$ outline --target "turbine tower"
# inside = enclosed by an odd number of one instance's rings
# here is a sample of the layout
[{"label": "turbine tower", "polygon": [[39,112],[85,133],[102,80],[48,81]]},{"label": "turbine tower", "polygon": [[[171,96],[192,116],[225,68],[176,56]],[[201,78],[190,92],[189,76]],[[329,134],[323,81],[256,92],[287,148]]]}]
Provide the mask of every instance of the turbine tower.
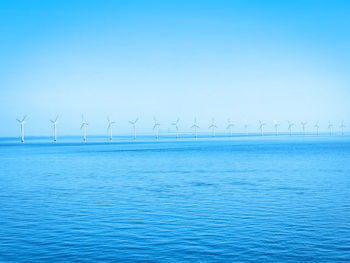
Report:
[{"label": "turbine tower", "polygon": [[215,120],[216,119],[212,118],[212,124],[207,128],[212,129],[212,137],[215,137],[215,130],[217,127],[215,123]]},{"label": "turbine tower", "polygon": [[279,124],[275,119],[274,124],[275,130],[275,134],[277,137],[278,133],[278,128]]},{"label": "turbine tower", "polygon": [[340,126],[342,134],[343,137],[344,134],[344,128],[346,127],[344,123],[344,121],[342,121]]},{"label": "turbine tower", "polygon": [[245,121],[244,126],[245,132],[245,136],[248,136],[248,124],[246,120]]},{"label": "turbine tower", "polygon": [[27,116],[26,114],[22,119],[23,120],[15,119],[20,123],[21,127],[21,142],[24,143],[24,126],[25,120]]},{"label": "turbine tower", "polygon": [[307,122],[301,122],[302,127],[303,131],[303,136],[305,136],[305,127],[307,124]]},{"label": "turbine tower", "polygon": [[259,128],[261,132],[261,136],[263,136],[263,129],[265,125],[266,127],[266,123],[263,123],[260,119],[259,122]]},{"label": "turbine tower", "polygon": [[333,132],[332,130],[333,126],[333,124],[329,121],[328,127],[329,131],[329,135],[331,136]]},{"label": "turbine tower", "polygon": [[176,122],[172,123],[173,126],[174,124],[176,131],[176,139],[178,139],[178,132],[179,126],[178,125],[180,120],[181,119],[177,118]]},{"label": "turbine tower", "polygon": [[49,121],[53,124],[54,130],[54,142],[57,142],[57,137],[56,128],[58,117],[57,115],[55,119],[56,120],[51,120]]},{"label": "turbine tower", "polygon": [[199,127],[197,123],[197,119],[195,117],[194,119],[194,124],[190,127],[193,128],[194,128],[195,134],[195,139],[197,139],[197,129],[199,129]]},{"label": "turbine tower", "polygon": [[135,121],[129,121],[130,124],[133,125],[134,135],[134,139],[136,142],[136,124],[138,120],[138,118],[136,118]]},{"label": "turbine tower", "polygon": [[235,125],[231,122],[230,118],[226,121],[228,122],[227,129],[228,129],[230,133],[230,137],[232,137],[232,129],[234,126]]},{"label": "turbine tower", "polygon": [[109,116],[108,118],[107,116],[108,126],[107,130],[111,131],[110,132],[110,137],[109,139],[111,143],[113,139],[113,133],[112,128],[114,127],[112,127],[115,122],[110,120]]},{"label": "turbine tower", "polygon": [[154,123],[153,130],[155,130],[156,141],[157,140],[159,139],[159,127],[160,125],[157,121],[155,117],[154,118]]},{"label": "turbine tower", "polygon": [[288,129],[291,137],[292,135],[292,128],[294,125],[295,124],[289,121],[288,122]]},{"label": "turbine tower", "polygon": [[319,133],[319,122],[318,120],[314,126],[316,129],[316,134],[318,137]]},{"label": "turbine tower", "polygon": [[83,128],[83,141],[86,142],[86,127],[88,124],[85,119],[83,115],[82,116],[82,123],[80,129],[81,131]]}]

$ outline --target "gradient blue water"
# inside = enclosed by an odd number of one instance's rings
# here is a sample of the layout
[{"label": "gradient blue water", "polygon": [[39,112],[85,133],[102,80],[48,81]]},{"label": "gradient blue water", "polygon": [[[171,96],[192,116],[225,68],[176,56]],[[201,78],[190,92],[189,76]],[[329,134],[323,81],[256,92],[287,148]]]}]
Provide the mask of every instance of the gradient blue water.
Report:
[{"label": "gradient blue water", "polygon": [[350,137],[280,137],[219,139],[146,141],[133,143],[125,141],[121,143],[74,143],[72,139],[53,145],[37,138],[22,145],[13,141],[0,140],[0,262],[90,262],[103,261],[112,262],[325,262],[350,261]]}]

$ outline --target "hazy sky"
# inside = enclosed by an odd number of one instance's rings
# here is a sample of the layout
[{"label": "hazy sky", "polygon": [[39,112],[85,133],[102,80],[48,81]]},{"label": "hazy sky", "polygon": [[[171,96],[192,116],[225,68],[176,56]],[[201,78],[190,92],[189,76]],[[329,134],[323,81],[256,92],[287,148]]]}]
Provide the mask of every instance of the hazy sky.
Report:
[{"label": "hazy sky", "polygon": [[262,119],[270,124],[266,129],[271,129],[274,118],[284,123],[289,119],[298,123],[303,120],[311,122],[319,120],[325,130],[329,119],[338,126],[343,118],[350,127],[350,1],[265,1],[261,0],[193,1],[134,1],[130,0],[62,1],[17,1],[0,1],[0,136],[19,136],[19,126],[15,119],[27,114],[26,132],[30,135],[48,135],[52,129],[48,120],[59,114],[58,134],[80,134],[81,113],[84,113],[89,124],[88,133],[105,134],[107,126],[107,114],[117,122],[116,133],[132,132],[129,120],[140,117],[139,131],[152,131],[153,116],[157,117],[163,132],[172,127],[170,123],[180,116],[181,120],[180,129],[187,130],[196,115],[202,131],[207,130],[212,117],[216,118],[219,129],[223,131],[229,117],[237,124],[235,131],[242,130],[242,123],[247,119],[253,131],[257,130],[257,120]]}]

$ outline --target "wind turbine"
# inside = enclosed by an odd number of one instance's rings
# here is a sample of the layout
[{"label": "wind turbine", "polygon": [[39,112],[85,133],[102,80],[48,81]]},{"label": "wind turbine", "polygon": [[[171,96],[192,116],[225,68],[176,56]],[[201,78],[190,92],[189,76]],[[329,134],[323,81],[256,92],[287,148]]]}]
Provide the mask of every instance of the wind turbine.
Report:
[{"label": "wind turbine", "polygon": [[245,132],[245,136],[248,136],[248,124],[246,120],[245,121],[244,126]]},{"label": "wind turbine", "polygon": [[54,142],[57,142],[57,137],[56,128],[58,117],[57,115],[55,119],[56,120],[51,120],[49,121],[53,124],[54,130]]},{"label": "wind turbine", "polygon": [[86,142],[86,127],[88,124],[85,119],[83,115],[82,116],[82,123],[80,129],[80,130],[83,129],[83,141]]},{"label": "wind turbine", "polygon": [[279,124],[275,119],[274,124],[275,130],[275,134],[277,137],[278,133],[278,128]]},{"label": "wind turbine", "polygon": [[343,136],[344,134],[344,128],[346,127],[344,123],[344,121],[342,121],[340,126],[342,134]]},{"label": "wind turbine", "polygon": [[332,130],[333,124],[329,121],[328,127],[329,131],[329,135],[331,136],[332,134]]},{"label": "wind turbine", "polygon": [[292,133],[292,128],[294,125],[295,124],[289,121],[288,122],[288,129],[291,137]]},{"label": "wind turbine", "polygon": [[227,128],[230,132],[230,137],[232,137],[232,127],[234,127],[234,125],[231,121],[230,118],[227,120],[228,122]]},{"label": "wind turbine", "polygon": [[172,125],[174,125],[176,129],[176,139],[178,139],[178,132],[179,126],[178,125],[180,120],[181,119],[177,118],[176,122],[172,123]]},{"label": "wind turbine", "polygon": [[153,130],[155,130],[156,134],[155,133],[156,137],[156,140],[160,139],[159,138],[159,127],[160,125],[157,121],[155,117],[154,118],[154,123]]},{"label": "wind turbine", "polygon": [[136,118],[135,121],[129,121],[130,124],[133,125],[134,135],[134,139],[136,142],[136,124],[138,120],[138,118]]},{"label": "wind turbine", "polygon": [[263,136],[263,129],[266,124],[267,123],[263,123],[260,119],[259,121],[259,125],[260,123],[259,128],[261,132],[261,136]]},{"label": "wind turbine", "polygon": [[111,131],[110,132],[110,142],[112,142],[113,138],[113,134],[112,127],[114,123],[115,125],[115,122],[110,120],[109,116],[108,118],[107,116],[108,126],[107,130]]},{"label": "wind turbine", "polygon": [[303,131],[303,136],[305,136],[305,127],[307,124],[307,122],[301,122],[302,127]]},{"label": "wind turbine", "polygon": [[26,114],[22,119],[23,120],[15,119],[20,123],[21,127],[21,142],[24,143],[24,126],[25,120],[27,116]]},{"label": "wind turbine", "polygon": [[318,137],[319,134],[319,122],[318,120],[314,126],[316,129],[316,133]]},{"label": "wind turbine", "polygon": [[190,127],[193,128],[194,128],[195,134],[195,139],[197,139],[197,129],[199,129],[199,127],[197,123],[197,119],[195,117],[194,119],[194,124]]},{"label": "wind turbine", "polygon": [[215,137],[215,130],[217,127],[215,123],[215,120],[216,119],[212,118],[212,124],[207,128],[212,129],[212,137]]}]

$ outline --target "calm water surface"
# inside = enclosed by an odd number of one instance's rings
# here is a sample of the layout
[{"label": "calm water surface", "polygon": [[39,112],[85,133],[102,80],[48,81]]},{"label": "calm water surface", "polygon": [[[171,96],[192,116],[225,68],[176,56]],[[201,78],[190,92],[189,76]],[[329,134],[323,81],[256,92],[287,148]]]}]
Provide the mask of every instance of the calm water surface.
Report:
[{"label": "calm water surface", "polygon": [[0,262],[9,262],[187,262],[337,262],[350,260],[350,137],[282,137],[184,140],[174,141],[170,140],[130,142],[126,141],[112,143],[90,142],[85,145],[70,141],[53,144],[37,138],[22,145],[12,141],[0,140]]}]

